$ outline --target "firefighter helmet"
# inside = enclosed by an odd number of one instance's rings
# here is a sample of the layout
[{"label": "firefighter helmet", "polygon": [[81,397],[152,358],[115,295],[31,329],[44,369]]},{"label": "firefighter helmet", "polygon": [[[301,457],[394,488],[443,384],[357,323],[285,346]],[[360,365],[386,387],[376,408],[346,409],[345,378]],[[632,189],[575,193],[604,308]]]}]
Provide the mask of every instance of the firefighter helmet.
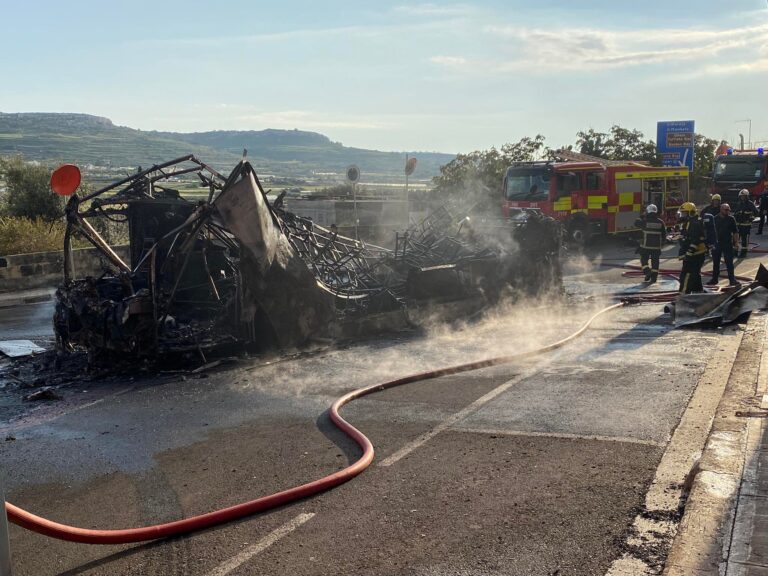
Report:
[{"label": "firefighter helmet", "polygon": [[745,197],[749,197],[749,190],[745,189],[741,189],[739,193],[739,198]]},{"label": "firefighter helmet", "polygon": [[656,205],[654,204],[649,204],[646,208],[646,212],[649,214],[653,213],[654,214],[658,213],[658,209]]},{"label": "firefighter helmet", "polygon": [[681,206],[679,210],[679,214],[684,217],[692,217],[696,215],[697,211],[695,204],[691,202],[684,202]]},{"label": "firefighter helmet", "polygon": [[711,201],[713,202],[717,201],[720,202],[721,200],[721,195],[719,194],[713,194],[711,197]]}]

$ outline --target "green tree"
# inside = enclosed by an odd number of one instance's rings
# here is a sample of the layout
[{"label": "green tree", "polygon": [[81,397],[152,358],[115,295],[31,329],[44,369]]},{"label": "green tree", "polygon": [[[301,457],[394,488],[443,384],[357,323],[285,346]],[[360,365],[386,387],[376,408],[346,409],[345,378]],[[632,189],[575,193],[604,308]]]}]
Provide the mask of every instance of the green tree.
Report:
[{"label": "green tree", "polygon": [[691,185],[693,190],[703,190],[707,188],[711,180],[714,168],[715,152],[719,144],[719,141],[705,136],[701,134],[695,134],[694,145],[694,158],[693,171],[691,175]]},{"label": "green tree", "polygon": [[504,144],[500,149],[493,147],[488,150],[471,152],[466,154],[460,154],[449,163],[440,167],[440,175],[433,178],[436,192],[440,194],[459,195],[491,194],[500,188],[506,168],[514,162],[533,161],[543,158],[548,154],[544,136],[538,135],[532,138],[525,137],[516,142]]},{"label": "green tree", "polygon": [[655,143],[651,140],[644,140],[644,135],[641,131],[634,129],[631,130],[615,125],[611,127],[610,136],[606,144],[607,158],[614,160],[632,160],[645,161],[655,165],[660,165]]},{"label": "green tree", "polygon": [[627,129],[614,124],[611,128],[609,133],[598,132],[592,128],[577,133],[576,148],[582,153],[610,160],[628,160],[645,161],[658,166],[660,161],[655,144],[652,140],[645,140],[642,132],[635,129]]},{"label": "green tree", "polygon": [[47,167],[37,164],[25,163],[20,156],[7,158],[0,158],[0,180],[5,181],[6,191],[3,201],[4,212],[11,216],[32,219],[40,218],[50,221],[63,217],[64,199],[52,192],[49,185],[51,172]]},{"label": "green tree", "polygon": [[576,147],[580,153],[594,156],[608,159],[608,152],[606,149],[606,143],[608,139],[608,134],[599,132],[591,128],[585,131],[581,131],[577,133]]}]

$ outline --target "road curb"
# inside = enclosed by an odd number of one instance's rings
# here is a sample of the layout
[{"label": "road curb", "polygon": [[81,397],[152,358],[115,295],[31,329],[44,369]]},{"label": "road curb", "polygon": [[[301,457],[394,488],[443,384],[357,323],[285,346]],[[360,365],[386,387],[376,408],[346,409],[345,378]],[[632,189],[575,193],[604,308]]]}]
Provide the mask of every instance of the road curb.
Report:
[{"label": "road curb", "polygon": [[46,291],[37,291],[14,293],[4,294],[0,294],[0,309],[14,307],[22,305],[32,304],[51,301],[53,299],[55,291],[53,288]]},{"label": "road curb", "polygon": [[749,419],[736,416],[736,411],[757,410],[761,400],[756,395],[768,315],[753,313],[747,323],[743,337],[731,369],[727,385],[721,398],[694,478],[681,522],[669,553],[663,574],[667,576],[719,576],[727,558],[728,546],[746,457]]}]

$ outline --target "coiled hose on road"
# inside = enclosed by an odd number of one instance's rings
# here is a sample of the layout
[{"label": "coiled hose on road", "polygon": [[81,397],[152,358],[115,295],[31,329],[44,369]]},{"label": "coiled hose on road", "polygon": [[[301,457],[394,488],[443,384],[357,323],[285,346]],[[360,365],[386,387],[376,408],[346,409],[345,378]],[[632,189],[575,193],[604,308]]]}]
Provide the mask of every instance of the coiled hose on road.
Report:
[{"label": "coiled hose on road", "polygon": [[8,519],[19,526],[50,537],[68,541],[91,544],[125,544],[170,537],[202,530],[260,512],[272,509],[328,490],[350,480],[365,470],[374,460],[374,447],[368,438],[339,414],[339,410],[345,405],[362,397],[402,385],[509,363],[537,356],[562,347],[584,333],[596,318],[627,303],[621,302],[606,307],[594,314],[574,333],[549,345],[527,352],[491,358],[411,375],[383,383],[356,389],[337,399],[329,409],[330,417],[335,426],[356,442],[363,452],[359,459],[344,469],[319,479],[267,496],[204,514],[168,523],[138,528],[106,530],[87,529],[62,524],[33,514],[10,503],[5,504]]}]

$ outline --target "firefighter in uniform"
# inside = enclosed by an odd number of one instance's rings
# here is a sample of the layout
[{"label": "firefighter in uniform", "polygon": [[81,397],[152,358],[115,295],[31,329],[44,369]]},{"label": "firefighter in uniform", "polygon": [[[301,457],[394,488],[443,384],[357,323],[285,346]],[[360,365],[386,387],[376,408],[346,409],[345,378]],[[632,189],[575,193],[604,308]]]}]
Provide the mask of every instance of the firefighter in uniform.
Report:
[{"label": "firefighter in uniform", "polygon": [[705,214],[711,214],[713,218],[719,214],[720,214],[721,196],[718,194],[713,194],[711,197],[711,204],[702,210],[702,216]]},{"label": "firefighter in uniform", "polygon": [[639,248],[641,266],[645,275],[644,282],[651,284],[656,282],[658,277],[660,256],[663,242],[666,235],[666,228],[664,223],[658,216],[658,210],[656,204],[649,204],[646,208],[646,214],[635,221],[635,226],[639,228],[642,232],[642,239]]},{"label": "firefighter in uniform", "polygon": [[739,193],[739,201],[735,208],[733,216],[735,217],[739,230],[739,235],[741,239],[741,250],[737,257],[743,258],[747,255],[749,243],[749,238],[754,218],[758,215],[758,211],[756,207],[749,197],[749,191],[743,188]]},{"label": "firefighter in uniform", "polygon": [[717,285],[719,281],[720,265],[721,257],[725,262],[729,282],[729,286],[736,287],[740,285],[736,280],[734,270],[734,252],[738,251],[738,226],[734,218],[730,213],[730,206],[727,204],[722,204],[720,213],[715,217],[713,222],[716,233],[716,240],[712,248],[712,262],[713,266],[712,277],[707,284],[712,286]]},{"label": "firefighter in uniform", "polygon": [[768,182],[766,182],[764,192],[760,195],[758,200],[759,216],[760,218],[758,228],[757,235],[762,235],[764,224],[768,215]]},{"label": "firefighter in uniform", "polygon": [[681,205],[679,216],[681,233],[679,258],[683,261],[680,277],[680,292],[686,294],[703,291],[701,271],[707,251],[705,230],[701,219],[698,215],[696,207],[692,202],[686,202]]}]

